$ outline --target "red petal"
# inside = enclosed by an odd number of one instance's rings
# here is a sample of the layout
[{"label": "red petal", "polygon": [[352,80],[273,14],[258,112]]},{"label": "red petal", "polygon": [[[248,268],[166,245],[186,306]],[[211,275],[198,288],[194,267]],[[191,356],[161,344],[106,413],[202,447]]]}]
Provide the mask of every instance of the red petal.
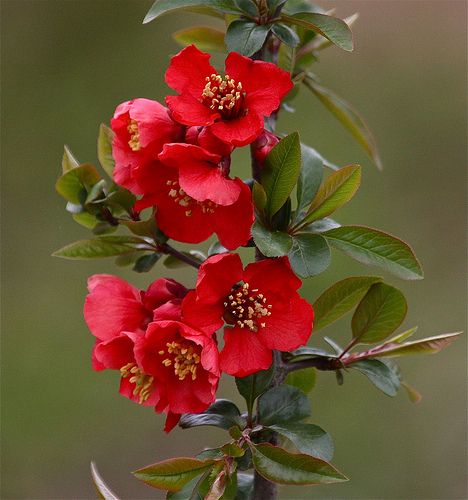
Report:
[{"label": "red petal", "polygon": [[250,283],[252,287],[257,288],[263,293],[270,291],[272,295],[283,294],[289,295],[299,289],[302,285],[302,281],[292,271],[287,257],[283,257],[276,259],[267,259],[249,264],[244,271],[244,280]]},{"label": "red petal", "polygon": [[172,279],[163,278],[159,278],[151,284],[143,295],[143,302],[146,308],[151,311],[171,300],[176,299],[181,299],[187,294],[188,290],[183,285]]},{"label": "red petal", "polygon": [[168,86],[172,88],[181,94],[186,93],[190,95],[199,100],[206,84],[206,78],[213,74],[217,74],[216,69],[212,67],[209,62],[211,55],[202,52],[193,45],[190,45],[171,58],[171,61],[165,75],[165,80]]},{"label": "red petal", "polygon": [[224,347],[220,354],[220,366],[222,371],[236,377],[244,377],[261,370],[269,368],[272,362],[272,351],[261,342],[257,334],[246,329],[234,328],[226,328],[224,332]]},{"label": "red petal", "polygon": [[224,322],[223,317],[224,311],[224,307],[221,302],[217,302],[214,304],[207,304],[200,300],[197,300],[196,292],[192,290],[185,298],[182,303],[182,316],[184,322],[208,334],[211,334],[223,326]]},{"label": "red petal", "polygon": [[197,145],[210,152],[218,154],[221,156],[229,156],[232,152],[234,148],[228,144],[215,137],[211,131],[210,127],[200,127],[195,126],[188,128],[186,133],[185,140],[186,143]]},{"label": "red petal", "polygon": [[248,114],[233,120],[223,121],[219,121],[213,124],[210,128],[213,134],[221,140],[232,145],[240,147],[251,143],[262,133],[264,125],[263,118],[257,112],[249,110]]},{"label": "red petal", "polygon": [[108,341],[101,342],[95,346],[94,355],[97,361],[102,364],[105,368],[118,370],[129,363],[134,362],[133,348],[134,344],[133,340],[126,334],[123,333],[118,336]]},{"label": "red petal", "polygon": [[166,96],[166,102],[172,113],[173,117],[176,121],[185,125],[194,126],[205,126],[210,125],[219,117],[219,113],[205,106],[199,101],[187,94],[184,94],[180,96]]},{"label": "red petal", "polygon": [[168,433],[177,425],[181,417],[181,414],[177,414],[170,411],[169,411],[166,418],[164,429],[165,432]]}]

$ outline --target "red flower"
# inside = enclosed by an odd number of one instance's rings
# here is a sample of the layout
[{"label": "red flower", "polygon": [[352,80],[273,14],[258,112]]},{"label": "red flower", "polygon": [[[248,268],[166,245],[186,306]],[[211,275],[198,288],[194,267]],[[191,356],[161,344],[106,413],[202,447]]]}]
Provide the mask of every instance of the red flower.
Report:
[{"label": "red flower", "polygon": [[205,335],[178,321],[160,321],[150,323],[145,334],[137,340],[134,351],[137,363],[145,373],[153,378],[158,397],[156,411],[176,414],[201,412],[214,402],[219,379],[218,352],[217,347],[211,335]]},{"label": "red flower", "polygon": [[262,134],[258,137],[252,145],[252,153],[253,157],[259,166],[263,166],[265,160],[268,154],[279,141],[279,138],[274,134],[266,130],[264,130]]},{"label": "red flower", "polygon": [[143,194],[158,154],[162,151],[163,145],[169,142],[177,142],[183,138],[184,128],[174,122],[170,116],[168,109],[159,103],[148,99],[139,98],[120,104],[117,108],[111,123],[112,128],[115,134],[113,141],[113,156],[115,160],[114,179],[116,183],[125,187],[136,194]]},{"label": "red flower", "polygon": [[263,130],[264,118],[271,115],[279,106],[283,97],[292,89],[293,85],[289,74],[272,63],[252,60],[232,51],[226,58],[226,73],[223,78],[209,63],[210,55],[199,51],[193,44],[172,58],[170,65],[166,73],[166,83],[180,94],[176,96],[167,96],[166,102],[172,113],[175,120],[186,125],[207,126],[216,137],[235,146],[243,146],[252,142]]},{"label": "red flower", "polygon": [[312,331],[313,311],[309,303],[300,297],[297,291],[302,284],[292,271],[287,258],[268,259],[248,265],[244,270],[239,256],[235,254],[221,254],[208,258],[200,268],[196,288],[185,297],[182,306],[184,321],[208,333],[218,330],[225,322],[228,326],[224,331],[224,347],[220,355],[220,366],[222,371],[235,376],[243,377],[269,367],[272,361],[272,350],[287,351],[294,349],[306,343]]},{"label": "red flower", "polygon": [[[239,179],[231,180],[223,179],[221,183],[227,183],[239,191],[238,199],[232,204],[225,206],[216,203],[210,200],[199,201],[190,196],[181,188],[179,174],[177,169],[166,166],[155,171],[154,192],[146,196],[135,205],[135,210],[140,211],[149,206],[157,206],[156,217],[158,227],[169,237],[175,240],[188,243],[199,243],[209,238],[212,234],[216,233],[222,245],[231,250],[247,243],[251,235],[251,228],[254,218],[250,188]],[[220,201],[225,201],[225,194],[219,193],[222,197],[215,197]],[[233,192],[230,186],[229,194]],[[194,183],[193,188],[197,187]]]}]

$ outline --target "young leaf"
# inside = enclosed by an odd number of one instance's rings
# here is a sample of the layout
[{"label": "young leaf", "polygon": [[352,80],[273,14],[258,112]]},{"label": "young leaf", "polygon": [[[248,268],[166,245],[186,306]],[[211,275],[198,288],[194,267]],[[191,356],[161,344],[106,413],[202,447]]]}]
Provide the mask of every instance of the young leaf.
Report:
[{"label": "young leaf", "polygon": [[95,167],[90,164],[83,164],[72,169],[63,174],[57,181],[55,187],[57,192],[64,198],[74,204],[82,204],[86,198],[90,189],[102,179]]},{"label": "young leaf", "polygon": [[156,0],[146,15],[143,21],[143,24],[148,23],[160,16],[169,12],[182,9],[185,10],[194,10],[199,8],[204,10],[209,8],[208,13],[212,10],[218,12],[234,14],[239,14],[239,10],[234,4],[233,0]]},{"label": "young leaf", "polygon": [[69,259],[82,260],[121,255],[139,250],[142,251],[151,250],[146,241],[140,238],[121,236],[102,236],[95,239],[81,240],[70,244],[54,252],[52,255],[56,257],[60,257]]},{"label": "young leaf", "polygon": [[370,130],[364,121],[359,115],[351,106],[351,105],[328,89],[318,84],[309,77],[304,80],[305,85],[311,90],[322,103],[340,122],[351,134],[366,152],[380,171],[382,168],[382,164],[377,147],[376,142]]},{"label": "young leaf", "polygon": [[69,171],[79,166],[80,165],[78,161],[74,156],[70,149],[65,144],[64,149],[64,153],[62,159],[62,173],[64,174]]},{"label": "young leaf", "polygon": [[251,56],[262,48],[263,45],[270,30],[270,27],[266,25],[259,25],[254,22],[241,19],[236,19],[229,24],[225,38],[226,45],[229,52],[237,52],[247,57]]},{"label": "young leaf", "polygon": [[256,245],[263,255],[267,257],[278,257],[287,255],[291,248],[293,243],[291,236],[288,233],[280,231],[271,231],[261,224],[261,222],[257,219],[252,227],[252,236]]},{"label": "young leaf", "polygon": [[418,327],[417,326],[398,334],[387,341],[387,343],[400,343],[410,337],[417,331]]},{"label": "young leaf", "polygon": [[272,379],[274,371],[274,366],[273,364],[269,369],[260,371],[250,376],[240,378],[236,378],[236,385],[239,392],[244,398],[246,400],[247,406],[250,412],[256,399],[267,390]]},{"label": "young leaf", "polygon": [[300,223],[301,226],[306,225],[316,220],[324,218],[331,214],[346,203],[350,201],[360,186],[361,176],[361,167],[356,165],[344,167],[328,176],[325,180],[311,204],[304,218]]},{"label": "young leaf", "polygon": [[400,291],[393,287],[384,283],[377,283],[372,285],[367,293],[359,304],[352,318],[352,327],[353,339],[358,343],[362,343],[366,344],[378,342],[386,338],[395,331],[405,318],[407,311],[407,305],[405,297]]},{"label": "young leaf", "polygon": [[272,149],[266,158],[265,165],[262,172],[262,184],[265,190],[267,197],[266,213],[270,218],[285,204],[295,185],[298,179],[301,167],[301,154],[299,136],[296,131],[283,139]]},{"label": "young leaf", "polygon": [[348,25],[341,19],[331,16],[322,14],[306,12],[301,12],[293,15],[282,15],[281,18],[284,22],[305,28],[315,32],[323,36],[336,45],[346,51],[353,51],[353,37]]},{"label": "young leaf", "polygon": [[136,478],[155,488],[171,491],[178,491],[187,483],[195,477],[199,476],[210,468],[214,464],[214,460],[199,460],[192,458],[176,458],[163,461],[143,468],[133,472]]},{"label": "young leaf", "polygon": [[301,169],[297,185],[297,199],[296,220],[312,201],[318,190],[322,181],[324,164],[322,158],[313,148],[301,143]]},{"label": "young leaf", "polygon": [[333,442],[329,434],[320,427],[316,425],[307,423],[285,423],[280,425],[270,425],[268,428],[280,434],[290,440],[300,452],[329,462],[333,457],[334,449]]},{"label": "young leaf", "polygon": [[381,281],[380,277],[367,276],[363,277],[350,277],[336,283],[322,293],[313,305],[315,315],[314,318],[314,331],[317,331],[332,323],[337,320],[349,311],[360,302],[372,285]]},{"label": "young leaf", "polygon": [[401,385],[405,390],[409,398],[412,403],[417,404],[422,400],[422,395],[413,387],[407,383],[403,381],[401,381]]},{"label": "young leaf", "polygon": [[93,215],[89,213],[85,212],[80,212],[82,213],[73,214],[72,216],[75,221],[79,224],[89,229],[93,229],[99,222],[97,218]]},{"label": "young leaf", "polygon": [[113,173],[115,162],[112,153],[112,142],[114,134],[112,130],[104,124],[100,125],[98,140],[98,149],[97,149],[99,161],[102,167],[109,176],[111,178],[113,178]]},{"label": "young leaf", "polygon": [[272,31],[277,38],[282,42],[290,47],[294,48],[298,46],[300,42],[300,40],[296,32],[291,28],[284,24],[280,23],[274,23],[272,27]]},{"label": "young leaf", "polygon": [[226,51],[224,40],[225,33],[217,29],[210,27],[205,27],[202,26],[198,27],[192,27],[180,30],[172,34],[175,41],[184,47],[189,45],[194,44],[202,51],[215,52],[220,52],[222,53]]},{"label": "young leaf", "polygon": [[396,395],[400,385],[400,379],[394,368],[381,361],[374,359],[366,359],[350,364],[349,367],[356,369],[368,377],[371,382],[379,389],[387,395],[392,397]]},{"label": "young leaf", "polygon": [[100,475],[94,462],[91,462],[91,473],[93,481],[98,497],[103,500],[120,500],[116,495],[108,486],[104,481]]},{"label": "young leaf", "polygon": [[290,453],[283,449],[269,444],[258,444],[251,447],[254,466],[257,471],[265,478],[276,483],[293,485],[324,484],[342,482],[348,479],[326,461],[303,454],[296,454]]},{"label": "young leaf", "polygon": [[417,258],[410,247],[403,241],[391,235],[378,230],[362,226],[343,226],[321,233],[334,247],[363,264],[378,266],[403,279],[410,280],[423,279],[423,271]]},{"label": "young leaf", "polygon": [[302,391],[294,387],[287,385],[272,388],[262,395],[258,402],[258,414],[259,422],[263,425],[269,425],[282,423],[302,420],[310,415],[311,411],[309,400]]},{"label": "young leaf", "polygon": [[288,255],[292,269],[302,278],[306,278],[317,275],[324,271],[330,265],[331,256],[329,247],[325,239],[321,236],[317,234],[301,233],[293,236],[293,245]]},{"label": "young leaf", "polygon": [[311,367],[312,368],[306,368],[299,370],[294,371],[288,374],[286,378],[285,383],[301,390],[306,395],[314,388],[316,380],[316,373],[315,368]]}]

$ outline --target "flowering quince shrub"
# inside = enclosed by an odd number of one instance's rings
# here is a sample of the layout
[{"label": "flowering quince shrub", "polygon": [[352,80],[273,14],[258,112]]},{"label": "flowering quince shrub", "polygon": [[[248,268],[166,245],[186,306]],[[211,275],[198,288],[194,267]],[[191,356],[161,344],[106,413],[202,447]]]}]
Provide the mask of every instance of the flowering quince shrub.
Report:
[{"label": "flowering quince shrub", "polygon": [[[402,293],[378,276],[347,276],[320,293],[312,304],[298,293],[303,280],[319,275],[331,264],[331,246],[356,260],[407,280],[422,279],[423,271],[410,246],[394,236],[363,225],[342,225],[330,216],[355,196],[361,181],[361,166],[354,164],[338,168],[301,140],[297,131],[287,134],[275,131],[278,112],[295,112],[291,104],[300,86],[309,90],[351,133],[378,168],[382,166],[373,136],[358,114],[344,100],[325,87],[311,71],[319,51],[334,45],[349,52],[353,48],[350,27],[358,15],[342,20],[305,0],[157,0],[146,16],[145,23],[176,9],[202,8],[203,13],[226,20],[227,30],[193,27],[174,33],[174,39],[185,47],[170,60],[164,79],[175,94],[167,96],[164,103],[138,97],[118,105],[109,126],[101,125],[98,140],[98,158],[107,179],[90,163],[80,163],[66,146],[56,187],[75,221],[92,231],[93,237],[67,245],[53,254],[70,260],[115,257],[117,266],[131,266],[138,273],[154,273],[146,290],[140,290],[117,276],[101,274],[89,277],[83,316],[95,341],[91,359],[94,370],[116,370],[120,379],[119,393],[139,406],[147,406],[165,415],[165,432],[176,427],[216,426],[228,432],[227,442],[194,458],[171,458],[137,470],[134,476],[155,488],[167,490],[167,498],[245,499],[268,500],[276,497],[276,484],[307,485],[342,482],[348,479],[330,463],[334,450],[330,435],[313,423],[308,396],[314,385],[316,370],[334,372],[340,385],[347,370],[358,370],[387,396],[395,396],[402,386],[415,403],[422,397],[402,379],[395,357],[438,352],[457,338],[459,332],[408,341],[417,328],[395,333],[404,320],[408,306]],[[344,347],[324,336],[326,348],[309,345],[321,343],[318,332],[352,311],[350,340]],[[188,288],[153,268],[160,259],[165,267],[193,266],[199,274]],[[232,376],[247,406],[243,409],[216,394],[221,376]],[[251,179],[241,179],[231,161],[234,149],[249,146],[252,160]],[[101,498],[117,498],[92,465],[93,480]],[[197,245],[214,236],[209,251],[177,249],[171,241]],[[227,53],[224,70],[215,69],[205,51]],[[250,262],[244,264],[237,250],[243,246]],[[358,345],[372,346],[356,351]]]}]

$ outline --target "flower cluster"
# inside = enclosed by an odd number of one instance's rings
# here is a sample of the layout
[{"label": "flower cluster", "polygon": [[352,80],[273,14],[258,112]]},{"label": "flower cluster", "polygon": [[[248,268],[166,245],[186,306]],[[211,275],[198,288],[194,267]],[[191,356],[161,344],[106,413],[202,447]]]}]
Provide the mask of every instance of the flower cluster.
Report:
[{"label": "flower cluster", "polygon": [[[116,276],[96,275],[90,278],[84,310],[85,319],[96,341],[93,353],[94,370],[115,369],[121,374],[120,392],[131,400],[167,414],[165,431],[170,431],[183,413],[200,413],[213,403],[221,373],[244,377],[271,366],[273,350],[288,351],[305,344],[311,334],[313,318],[312,307],[296,293],[302,283],[292,271],[287,257],[250,263],[244,270],[240,257],[232,253],[222,253],[208,258],[200,267],[195,289],[191,290],[171,279],[159,278],[142,292]],[[153,207],[159,229],[172,239],[189,243],[199,243],[216,233],[222,245],[231,251],[249,242],[254,213],[250,188],[239,178],[230,176],[231,154],[236,147],[250,145],[260,167],[279,138],[264,129],[264,118],[277,110],[283,97],[293,87],[289,74],[270,63],[252,60],[235,53],[229,54],[226,60],[226,73],[223,77],[209,64],[209,56],[191,45],[174,57],[166,74],[166,82],[179,94],[166,99],[167,107],[147,99],[136,99],[119,105],[112,120],[115,182],[138,196],[134,213]],[[224,326],[224,335],[216,337]]]}]

